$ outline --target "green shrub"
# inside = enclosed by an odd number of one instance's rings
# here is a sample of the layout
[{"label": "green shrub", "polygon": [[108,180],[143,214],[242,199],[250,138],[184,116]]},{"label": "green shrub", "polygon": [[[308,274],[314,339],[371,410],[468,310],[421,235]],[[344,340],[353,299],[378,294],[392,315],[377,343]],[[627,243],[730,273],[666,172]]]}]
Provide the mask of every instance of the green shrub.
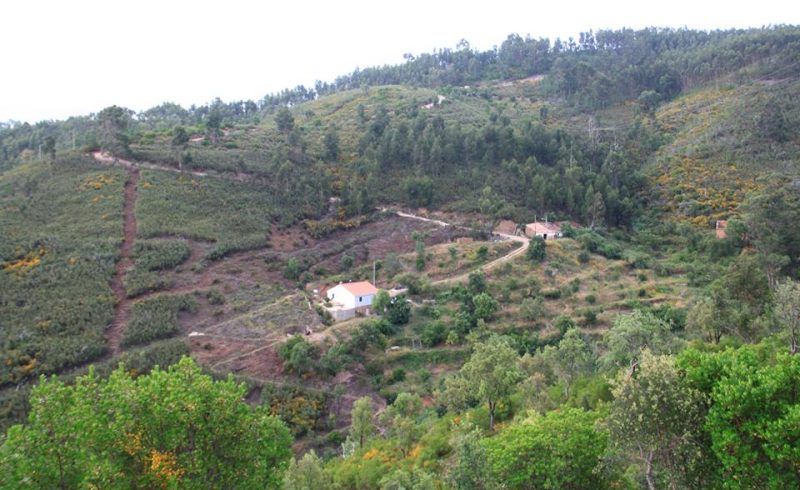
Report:
[{"label": "green shrub", "polygon": [[206,256],[207,260],[216,261],[237,252],[247,251],[269,247],[269,238],[263,235],[257,235],[253,236],[245,236],[224,241],[215,246]]},{"label": "green shrub", "polygon": [[573,408],[566,408],[551,412],[543,416],[535,415],[525,423],[513,424],[495,436],[482,441],[495,476],[511,489],[538,488],[604,488],[603,476],[596,471],[605,451],[608,435],[603,431],[597,429],[598,414]]},{"label": "green shrub", "polygon": [[542,292],[543,297],[546,299],[556,300],[561,298],[563,292],[559,289],[553,289],[551,290],[546,290]]},{"label": "green shrub", "polygon": [[404,381],[406,378],[406,371],[402,368],[398,368],[394,369],[391,376],[389,380],[390,383],[395,383]]},{"label": "green shrub", "polygon": [[530,240],[528,247],[526,251],[526,258],[531,261],[536,262],[541,262],[545,260],[546,254],[546,244],[544,240],[540,237],[535,237]]},{"label": "green shrub", "polygon": [[301,271],[299,261],[294,257],[290,257],[287,262],[283,272],[283,277],[289,280],[297,280],[299,277]]},{"label": "green shrub", "polygon": [[219,290],[211,288],[206,293],[206,297],[209,303],[213,305],[220,305],[225,303],[225,297]]},{"label": "green shrub", "polygon": [[437,320],[427,323],[423,329],[421,336],[421,341],[424,346],[429,347],[433,347],[442,343],[446,340],[447,334],[447,330],[443,322]]},{"label": "green shrub", "polygon": [[168,289],[175,282],[170,278],[165,276],[159,272],[145,270],[145,271],[134,269],[126,274],[123,281],[126,293],[129,298],[139,296],[145,293]]},{"label": "green shrub", "polygon": [[354,262],[354,258],[348,254],[344,254],[341,258],[341,271],[344,272],[349,271],[353,266]]},{"label": "green shrub", "polygon": [[562,336],[569,330],[576,327],[575,322],[569,317],[565,315],[559,315],[556,319],[554,323],[554,327],[559,331]]},{"label": "green shrub", "polygon": [[402,325],[408,323],[410,316],[411,308],[403,294],[394,298],[392,302],[389,303],[385,316],[390,323],[394,325]]},{"label": "green shrub", "polygon": [[278,353],[284,362],[284,366],[290,371],[298,374],[302,374],[312,370],[316,364],[314,360],[317,355],[317,347],[306,340],[303,336],[298,334],[293,336],[278,348]]},{"label": "green shrub", "polygon": [[131,318],[123,334],[122,345],[127,346],[146,343],[157,339],[169,337],[179,332],[178,313],[183,311],[194,312],[197,307],[195,300],[189,295],[175,295],[171,296],[163,295],[142,300],[133,304]]},{"label": "green shrub", "polygon": [[144,271],[155,271],[171,269],[184,262],[191,255],[191,249],[185,241],[181,240],[138,240],[135,242],[134,251],[136,269]]}]

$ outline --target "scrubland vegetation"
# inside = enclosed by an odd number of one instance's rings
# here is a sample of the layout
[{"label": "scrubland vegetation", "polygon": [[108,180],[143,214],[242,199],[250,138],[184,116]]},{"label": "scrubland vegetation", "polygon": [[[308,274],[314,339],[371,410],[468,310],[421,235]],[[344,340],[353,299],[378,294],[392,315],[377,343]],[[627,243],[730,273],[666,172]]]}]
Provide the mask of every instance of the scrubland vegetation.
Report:
[{"label": "scrubland vegetation", "polygon": [[[115,105],[87,118],[0,127],[0,429],[0,488],[81,488],[85,487],[425,489],[564,488],[791,488],[798,487],[800,303],[800,197],[798,193],[800,34],[795,26],[738,31],[628,30],[587,33],[568,43],[510,36],[496,49],[481,53],[466,45],[409,58],[403,65],[358,70],[337,80],[265,96],[261,101],[216,102],[187,110],[168,103],[136,115]],[[380,288],[372,316],[333,323],[322,307],[325,288],[343,281],[373,279]],[[490,239],[499,219],[568,221],[562,240],[531,241],[524,252],[488,267],[495,260],[518,250],[520,243]],[[92,160],[92,150],[102,150],[140,167],[138,186],[124,192],[130,169]],[[124,198],[134,205],[136,230],[129,260],[123,260]],[[451,224],[444,226],[393,216],[401,208]],[[113,356],[108,346],[118,324],[123,352]],[[716,220],[727,220],[726,237],[714,236]],[[386,291],[396,285],[407,290],[393,299]],[[125,295],[111,289],[116,277],[122,280]]]}]

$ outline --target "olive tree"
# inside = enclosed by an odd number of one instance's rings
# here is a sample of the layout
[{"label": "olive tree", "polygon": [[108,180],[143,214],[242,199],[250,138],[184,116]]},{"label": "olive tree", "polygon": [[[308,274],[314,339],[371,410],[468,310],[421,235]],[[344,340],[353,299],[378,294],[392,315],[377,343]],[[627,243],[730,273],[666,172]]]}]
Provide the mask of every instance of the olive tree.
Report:
[{"label": "olive tree", "polygon": [[518,366],[519,355],[509,344],[505,337],[493,336],[487,342],[476,344],[470,358],[462,367],[456,379],[448,383],[446,391],[450,391],[446,398],[465,401],[471,398],[479,400],[487,404],[489,412],[489,429],[493,431],[495,414],[498,402],[511,394],[516,386],[524,377],[522,370]]}]

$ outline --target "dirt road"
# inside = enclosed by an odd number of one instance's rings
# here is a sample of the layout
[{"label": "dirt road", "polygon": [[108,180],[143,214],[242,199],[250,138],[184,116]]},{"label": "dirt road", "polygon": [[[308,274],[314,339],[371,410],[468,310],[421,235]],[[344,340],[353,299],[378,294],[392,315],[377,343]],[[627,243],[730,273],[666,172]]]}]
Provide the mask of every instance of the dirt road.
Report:
[{"label": "dirt road", "polygon": [[188,174],[197,177],[204,177],[209,176],[230,179],[242,182],[251,181],[255,180],[255,176],[250,174],[238,173],[223,173],[212,171],[182,170],[165,164],[143,161],[136,161],[124,159],[103,151],[96,151],[91,153],[92,157],[99,163],[106,165],[113,165],[122,166],[128,168],[134,168],[165,171],[175,173]]},{"label": "dirt road", "polygon": [[[518,242],[521,246],[514,249],[509,253],[481,266],[476,270],[488,271],[503,263],[507,262],[524,253],[525,253],[530,240],[526,237],[499,233],[494,234],[506,239]],[[440,220],[431,219],[400,211],[396,211],[397,216],[405,218],[418,220],[435,224],[443,227],[450,226],[455,226]],[[432,282],[431,285],[436,286],[444,285],[462,282],[468,279],[469,274],[475,271],[471,271],[466,273]],[[380,210],[386,212],[386,207]],[[464,227],[457,228],[468,229]]]},{"label": "dirt road", "polygon": [[116,272],[111,287],[117,302],[114,318],[111,325],[106,332],[106,336],[111,354],[116,356],[120,351],[121,340],[130,315],[131,301],[127,295],[123,281],[126,271],[132,267],[133,263],[131,258],[137,227],[135,208],[139,175],[139,169],[131,165],[124,189],[123,216],[123,239],[120,252],[120,257],[116,264]]}]

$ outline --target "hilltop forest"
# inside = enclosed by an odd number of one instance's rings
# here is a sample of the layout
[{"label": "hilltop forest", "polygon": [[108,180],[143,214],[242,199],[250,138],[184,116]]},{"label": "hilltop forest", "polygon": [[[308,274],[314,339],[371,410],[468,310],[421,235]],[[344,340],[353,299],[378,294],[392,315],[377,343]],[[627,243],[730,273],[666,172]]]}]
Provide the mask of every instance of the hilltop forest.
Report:
[{"label": "hilltop forest", "polygon": [[[332,81],[284,90],[255,101],[215,101],[187,108],[169,102],[141,112],[117,106],[62,121],[0,123],[0,488],[277,488],[398,489],[601,488],[796,488],[800,484],[800,193],[800,27],[780,26],[746,30],[630,29],[587,32],[566,41],[509,35],[498,47],[480,52],[463,39],[455,48],[405,56],[403,64],[357,69]],[[373,314],[334,323],[322,294],[334,284],[369,279],[379,288]],[[561,222],[564,238],[545,240],[514,235],[531,221]]]}]

